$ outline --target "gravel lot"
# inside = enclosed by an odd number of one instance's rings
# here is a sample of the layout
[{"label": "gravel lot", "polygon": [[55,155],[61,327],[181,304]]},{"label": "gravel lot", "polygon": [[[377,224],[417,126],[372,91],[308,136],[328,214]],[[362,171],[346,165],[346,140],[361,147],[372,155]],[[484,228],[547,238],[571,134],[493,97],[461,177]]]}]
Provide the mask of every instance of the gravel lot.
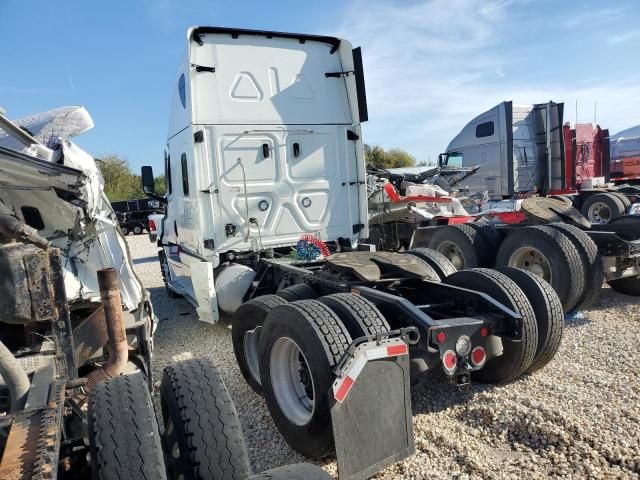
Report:
[{"label": "gravel lot", "polygon": [[[474,386],[467,392],[459,392],[436,374],[426,377],[424,383],[413,387],[414,432],[417,454],[411,458],[386,470],[376,477],[381,479],[466,478],[640,478],[640,298],[626,297],[605,287],[596,306],[583,314],[583,318],[568,320],[561,348],[555,359],[542,370],[507,386],[498,387]],[[228,321],[214,326],[198,322],[193,307],[182,299],[170,300],[165,293],[154,246],[142,235],[127,237],[138,273],[151,293],[157,315],[161,321],[155,335],[154,372],[159,381],[163,366],[170,361],[200,356],[210,357],[219,368],[232,395],[241,419],[252,466],[255,472],[305,460],[285,443],[270,418],[264,402],[245,383],[236,364],[232,348]],[[336,474],[335,461],[329,460],[321,465],[331,473]]]}]

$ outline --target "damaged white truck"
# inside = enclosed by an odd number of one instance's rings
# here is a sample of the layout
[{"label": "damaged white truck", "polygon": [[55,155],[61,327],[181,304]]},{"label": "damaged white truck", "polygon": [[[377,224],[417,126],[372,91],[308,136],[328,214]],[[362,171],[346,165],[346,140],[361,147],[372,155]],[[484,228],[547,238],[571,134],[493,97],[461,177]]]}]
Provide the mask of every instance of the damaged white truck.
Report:
[{"label": "damaged white truck", "polygon": [[165,156],[166,198],[154,196],[152,168],[142,167],[144,192],[167,203],[166,216],[153,219],[158,229],[159,258],[169,295],[182,295],[194,305],[201,320],[215,322],[224,314],[231,314],[233,348],[243,376],[254,391],[263,396],[274,421],[287,442],[304,456],[318,458],[336,451],[340,479],[365,478],[413,453],[409,377],[430,370],[439,371],[461,387],[474,380],[491,383],[507,382],[543,367],[555,355],[562,335],[563,313],[558,297],[545,281],[519,269],[472,269],[458,272],[444,256],[426,248],[402,254],[376,252],[361,242],[368,236],[367,190],[361,126],[367,114],[361,51],[336,37],[197,26],[187,33],[187,54],[176,76],[171,99],[172,112]]}]

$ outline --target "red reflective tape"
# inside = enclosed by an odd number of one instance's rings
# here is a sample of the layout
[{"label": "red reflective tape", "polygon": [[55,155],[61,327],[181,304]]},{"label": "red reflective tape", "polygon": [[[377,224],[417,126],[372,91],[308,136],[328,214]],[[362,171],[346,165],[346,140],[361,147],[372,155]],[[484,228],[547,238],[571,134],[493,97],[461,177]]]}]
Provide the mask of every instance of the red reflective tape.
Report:
[{"label": "red reflective tape", "polygon": [[408,348],[406,344],[401,344],[403,345],[396,345],[387,347],[387,355],[389,356],[393,356],[404,355],[408,353]]},{"label": "red reflective tape", "polygon": [[335,397],[338,402],[343,402],[351,388],[354,383],[354,381],[351,377],[347,376],[345,378],[335,394]]}]

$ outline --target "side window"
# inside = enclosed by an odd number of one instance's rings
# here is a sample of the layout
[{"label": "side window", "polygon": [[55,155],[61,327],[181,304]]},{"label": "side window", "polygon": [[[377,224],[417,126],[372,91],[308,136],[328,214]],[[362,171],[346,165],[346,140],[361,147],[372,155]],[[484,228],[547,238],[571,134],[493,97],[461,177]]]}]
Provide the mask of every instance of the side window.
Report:
[{"label": "side window", "polygon": [[185,153],[182,153],[181,158],[182,183],[184,196],[189,196],[189,185],[188,174],[187,157]]},{"label": "side window", "polygon": [[165,183],[167,194],[171,194],[172,192],[171,169],[171,167],[170,154],[165,151]]},{"label": "side window", "polygon": [[456,167],[462,167],[463,165],[463,154],[461,153],[455,152],[448,155],[446,164],[449,166]]},{"label": "side window", "polygon": [[476,128],[476,137],[479,138],[491,136],[494,134],[494,122],[492,121],[488,121],[490,122],[485,122],[477,125]]}]

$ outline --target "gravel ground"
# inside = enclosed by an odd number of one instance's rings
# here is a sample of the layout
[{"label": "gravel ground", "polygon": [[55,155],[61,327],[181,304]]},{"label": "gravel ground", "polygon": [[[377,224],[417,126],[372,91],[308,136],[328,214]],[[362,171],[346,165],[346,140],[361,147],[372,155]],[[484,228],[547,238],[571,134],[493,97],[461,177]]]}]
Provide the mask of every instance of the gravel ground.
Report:
[{"label": "gravel ground", "polygon": [[[623,296],[605,287],[597,304],[579,319],[568,320],[561,348],[554,360],[542,370],[509,385],[500,387],[473,386],[468,392],[459,392],[436,374],[430,375],[412,390],[416,455],[374,477],[379,479],[468,478],[640,478],[640,298]],[[257,472],[287,464],[306,461],[283,441],[271,419],[264,403],[245,383],[235,362],[228,321],[213,325],[198,322],[193,308],[186,300],[170,300],[165,293],[154,246],[143,236],[127,237],[138,273],[150,292],[160,322],[155,335],[154,372],[159,381],[163,366],[171,361],[206,355],[217,365],[232,395],[240,416],[253,469]],[[332,474],[336,474],[335,460],[330,459],[320,465]]]}]

